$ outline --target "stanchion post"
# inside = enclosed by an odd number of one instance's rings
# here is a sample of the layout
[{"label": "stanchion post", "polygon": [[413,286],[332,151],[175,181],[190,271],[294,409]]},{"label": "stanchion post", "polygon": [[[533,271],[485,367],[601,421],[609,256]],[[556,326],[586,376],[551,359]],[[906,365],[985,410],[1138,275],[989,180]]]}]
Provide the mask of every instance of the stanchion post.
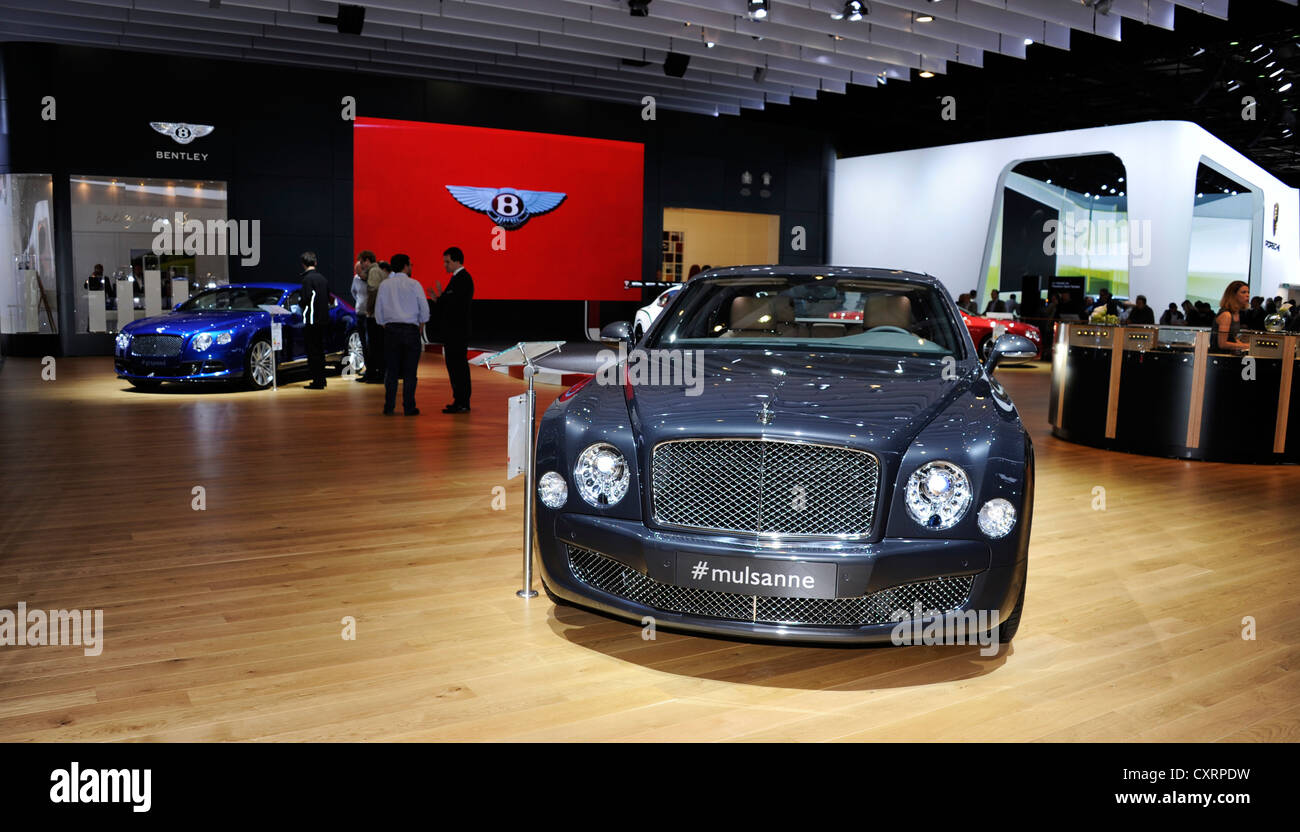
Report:
[{"label": "stanchion post", "polygon": [[523,588],[516,593],[520,598],[532,598],[539,595],[532,587],[533,543],[532,529],[533,521],[533,499],[535,488],[535,401],[534,378],[536,369],[529,358],[525,363],[524,373],[528,381],[527,396],[527,433],[525,439],[525,465],[524,540]]}]

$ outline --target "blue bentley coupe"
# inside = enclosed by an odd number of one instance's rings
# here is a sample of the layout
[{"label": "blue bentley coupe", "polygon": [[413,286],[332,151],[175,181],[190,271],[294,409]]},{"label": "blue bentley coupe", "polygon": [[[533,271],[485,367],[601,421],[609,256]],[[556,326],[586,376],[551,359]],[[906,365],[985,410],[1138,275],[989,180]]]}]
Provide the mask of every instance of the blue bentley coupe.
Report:
[{"label": "blue bentley coupe", "polygon": [[[275,370],[303,366],[307,360],[303,328],[301,286],[296,283],[267,283],[226,284],[202,292],[177,305],[172,312],[128,323],[116,337],[115,368],[118,376],[138,388],[153,389],[165,382],[195,382],[241,380],[253,390],[271,386]],[[355,310],[331,294],[325,357],[359,374],[364,372],[364,359]],[[282,349],[272,350],[272,321],[281,324]],[[272,314],[276,306],[289,311]]]},{"label": "blue bentley coupe", "polygon": [[[983,363],[950,295],[935,278],[901,271],[824,267],[739,267],[712,271],[691,279],[622,362],[563,394],[544,414],[536,446],[535,532],[544,587],[553,600],[679,631],[781,642],[890,642],[901,619],[966,613],[1005,643],[1015,635],[1023,606],[1034,487],[1034,451],[1016,408],[993,374],[1001,359],[1033,356],[1038,347],[1018,334],[1003,334]],[[609,334],[627,338],[626,323]]]}]

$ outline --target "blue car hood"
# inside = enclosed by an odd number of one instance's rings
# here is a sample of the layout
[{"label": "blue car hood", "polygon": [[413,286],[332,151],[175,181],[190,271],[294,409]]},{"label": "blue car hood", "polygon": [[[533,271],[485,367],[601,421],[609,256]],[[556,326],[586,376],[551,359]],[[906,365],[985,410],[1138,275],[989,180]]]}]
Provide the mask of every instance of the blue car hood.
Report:
[{"label": "blue car hood", "polygon": [[943,379],[943,356],[921,357],[905,354],[830,351],[820,352],[714,348],[702,353],[702,383],[699,395],[687,395],[690,385],[627,385],[629,414],[648,445],[683,436],[768,436],[848,444],[879,452],[904,452],[915,436],[971,385],[968,372],[964,377]]},{"label": "blue car hood", "polygon": [[189,335],[203,331],[209,331],[233,329],[258,323],[265,325],[269,323],[270,314],[262,310],[232,310],[228,311],[173,312],[132,322],[123,328],[124,332],[131,334],[144,334],[158,332],[181,335]]}]

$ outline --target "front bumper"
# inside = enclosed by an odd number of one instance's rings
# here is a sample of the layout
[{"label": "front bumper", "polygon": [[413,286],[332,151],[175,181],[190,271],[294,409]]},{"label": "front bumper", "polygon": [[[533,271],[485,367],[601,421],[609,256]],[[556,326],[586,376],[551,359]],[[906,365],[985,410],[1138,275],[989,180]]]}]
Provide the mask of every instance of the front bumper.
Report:
[{"label": "front bumper", "polygon": [[219,381],[242,377],[244,373],[242,365],[231,367],[226,361],[210,360],[178,360],[148,364],[119,356],[115,360],[115,370],[118,378],[151,381],[184,382],[205,381]]},{"label": "front bumper", "polygon": [[[779,544],[710,534],[679,533],[648,529],[641,521],[548,512],[549,522],[539,515],[537,541],[542,579],[553,594],[564,601],[637,622],[651,616],[658,627],[700,634],[789,643],[889,643],[897,625],[894,610],[913,612],[913,602],[921,602],[923,611],[998,610],[1000,622],[1010,616],[1024,579],[1026,563],[1014,535],[994,548],[987,540],[885,539],[876,543],[787,541]],[[835,599],[781,598],[692,589],[676,585],[679,558],[747,558],[758,564],[794,560],[836,564]]]}]

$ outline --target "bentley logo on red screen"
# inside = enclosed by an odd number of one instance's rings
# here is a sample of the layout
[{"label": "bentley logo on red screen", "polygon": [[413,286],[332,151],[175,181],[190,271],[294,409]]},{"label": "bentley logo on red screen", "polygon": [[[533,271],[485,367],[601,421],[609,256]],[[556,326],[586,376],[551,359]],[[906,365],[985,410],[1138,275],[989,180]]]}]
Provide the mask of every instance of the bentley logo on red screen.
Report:
[{"label": "bentley logo on red screen", "polygon": [[625,289],[623,282],[642,278],[644,239],[644,144],[634,142],[512,130],[362,117],[353,122],[353,239],[356,250],[373,250],[384,259],[399,251],[411,257],[413,277],[427,287],[444,280],[443,251],[455,245],[465,253],[465,267],[474,274],[475,300],[638,300],[639,292]]},{"label": "bentley logo on red screen", "polygon": [[551,211],[562,203],[568,194],[557,192],[522,190],[507,187],[499,188],[446,185],[447,190],[463,205],[472,210],[485,213],[493,223],[507,230],[514,230],[525,224],[531,217]]}]

